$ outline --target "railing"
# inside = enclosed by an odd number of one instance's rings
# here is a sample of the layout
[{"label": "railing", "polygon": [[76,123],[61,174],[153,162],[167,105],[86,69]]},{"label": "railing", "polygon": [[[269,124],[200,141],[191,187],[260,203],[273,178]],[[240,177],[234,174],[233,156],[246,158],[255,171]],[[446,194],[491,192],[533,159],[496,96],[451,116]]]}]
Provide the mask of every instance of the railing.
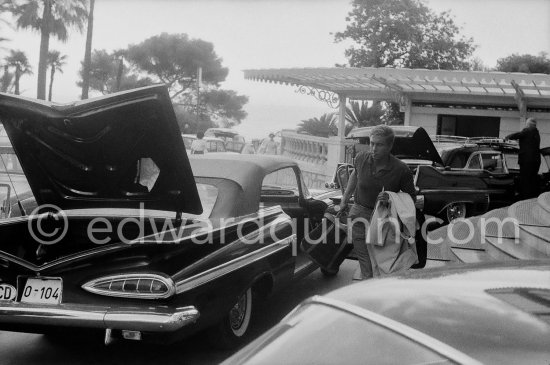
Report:
[{"label": "railing", "polygon": [[283,130],[281,134],[282,154],[295,160],[318,166],[326,165],[328,153],[328,138],[300,134],[293,130]]},{"label": "railing", "polygon": [[297,133],[295,130],[290,130],[286,129],[281,132],[281,150],[282,154],[298,162],[303,174],[304,181],[309,188],[324,188],[326,182],[329,182],[333,176],[338,162],[344,158],[344,146],[353,143],[352,141],[345,141],[341,142],[337,137],[332,137],[326,138]]}]

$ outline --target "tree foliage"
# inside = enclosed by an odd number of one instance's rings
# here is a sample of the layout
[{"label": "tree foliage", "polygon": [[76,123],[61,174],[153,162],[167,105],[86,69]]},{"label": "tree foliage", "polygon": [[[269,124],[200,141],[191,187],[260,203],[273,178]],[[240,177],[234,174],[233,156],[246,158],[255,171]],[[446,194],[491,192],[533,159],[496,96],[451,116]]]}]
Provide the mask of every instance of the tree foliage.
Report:
[{"label": "tree foliage", "polygon": [[9,88],[12,84],[14,76],[14,74],[9,71],[9,65],[5,64],[3,66],[3,73],[1,78],[0,79],[0,92],[7,92]]},{"label": "tree foliage", "polygon": [[227,76],[229,69],[222,67],[222,59],[215,54],[213,44],[199,39],[191,39],[185,34],[171,34],[164,33],[151,37],[136,45],[131,45],[124,53],[127,60],[135,67],[136,71],[145,73],[150,77],[165,84],[170,90],[172,99],[187,92],[196,84],[198,67],[202,67],[202,82],[206,85],[218,86]]},{"label": "tree foliage", "polygon": [[383,117],[385,113],[381,103],[379,102],[374,102],[370,107],[366,101],[361,102],[355,101],[351,101],[347,107],[346,105],[346,119],[352,126],[357,127],[362,127],[379,125],[384,123]]},{"label": "tree foliage", "polygon": [[303,133],[315,136],[324,137],[335,136],[338,134],[337,119],[336,115],[333,113],[327,113],[318,118],[316,117],[301,121],[298,126],[297,130],[299,133]]},{"label": "tree foliage", "polygon": [[89,11],[87,17],[87,32],[86,39],[84,60],[82,64],[83,65],[82,78],[82,88],[81,99],[87,99],[89,94],[90,71],[91,65],[91,56],[92,48],[93,30],[94,16],[95,0],[90,0]]},{"label": "tree foliage", "polygon": [[87,10],[86,8],[87,0],[20,0],[15,2],[12,11],[16,18],[16,23],[19,28],[37,30],[41,35],[38,71],[37,99],[46,99],[46,87],[47,59],[49,48],[49,43],[50,35],[54,36],[61,41],[66,41],[68,38],[68,29],[74,27],[81,31],[87,19]]},{"label": "tree foliage", "polygon": [[353,44],[345,53],[351,67],[399,67],[456,70],[464,70],[469,68],[468,60],[475,48],[472,40],[459,35],[459,28],[447,11],[437,14],[432,11],[419,0],[353,0],[352,9],[346,18],[348,24],[345,31],[336,33],[335,37],[337,41],[351,40]]},{"label": "tree foliage", "polygon": [[[459,34],[460,30],[450,13],[446,12],[436,14],[419,0],[352,0],[352,9],[346,18],[348,23],[345,30],[335,34],[335,40],[349,42],[353,44],[344,52],[351,67],[397,67],[454,70],[466,70],[470,68],[469,59],[475,49],[472,38],[467,38]],[[400,114],[398,105],[394,103],[386,103],[384,121],[391,124],[403,123],[403,113]]]},{"label": "tree foliage", "polygon": [[205,93],[203,98],[200,99],[206,105],[208,112],[212,119],[216,120],[221,126],[230,127],[239,123],[248,115],[242,108],[248,101],[248,97],[243,95],[239,95],[233,90],[214,89]]},{"label": "tree foliage", "polygon": [[[105,50],[94,50],[91,55],[90,72],[89,87],[103,94],[108,94],[122,90],[127,90],[154,84],[153,80],[149,78],[130,73],[129,67],[124,66],[124,62],[118,52],[112,52],[110,53]],[[80,74],[81,79],[76,84],[82,88],[84,68],[84,62],[81,63]]]},{"label": "tree foliage", "polygon": [[498,71],[509,72],[538,73],[550,74],[550,60],[546,52],[542,52],[537,55],[523,54],[524,55],[514,54],[510,55],[510,56],[498,59],[496,68]]},{"label": "tree foliage", "polygon": [[[0,14],[5,14],[12,11],[13,7],[13,5],[12,0],[0,0]],[[0,17],[0,34],[2,34],[2,28],[10,25],[7,19]],[[4,42],[9,41],[9,39],[0,35],[0,45]],[[0,46],[0,50],[4,48]]]},{"label": "tree foliage", "polygon": [[23,51],[17,50],[11,50],[9,55],[5,58],[5,62],[8,67],[14,68],[14,79],[13,84],[15,89],[14,92],[18,96],[20,93],[20,88],[19,86],[21,77],[26,74],[32,74],[32,68],[29,63],[28,59],[26,55]]},{"label": "tree foliage", "polygon": [[[222,59],[216,55],[212,43],[190,38],[184,34],[164,34],[149,38],[136,45],[110,53],[104,50],[94,50],[91,57],[90,80],[90,88],[105,94],[120,90],[128,89],[162,82],[168,87],[174,104],[180,109],[185,108],[187,113],[180,112],[182,119],[191,119],[202,125],[217,124],[228,128],[239,123],[248,115],[242,108],[248,101],[248,96],[238,95],[235,91],[220,89],[219,84],[224,81],[228,73],[228,69],[222,66]],[[197,79],[199,66],[203,71],[199,89]],[[187,118],[186,114],[194,114],[194,118]],[[80,72],[81,78],[84,72],[82,67]],[[82,80],[76,84],[82,86]],[[126,63],[121,64],[121,57]]]},{"label": "tree foliage", "polygon": [[48,96],[48,100],[51,101],[52,97],[53,86],[55,74],[56,72],[63,73],[63,67],[66,63],[67,55],[62,55],[58,50],[53,50],[48,52],[48,56],[47,63],[50,68],[50,80]]}]

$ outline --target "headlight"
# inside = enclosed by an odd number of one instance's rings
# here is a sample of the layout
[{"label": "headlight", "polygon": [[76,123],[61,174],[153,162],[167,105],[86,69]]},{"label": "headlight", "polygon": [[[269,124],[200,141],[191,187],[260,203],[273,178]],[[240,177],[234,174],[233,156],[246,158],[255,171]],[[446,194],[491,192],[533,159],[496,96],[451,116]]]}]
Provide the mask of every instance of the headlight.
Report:
[{"label": "headlight", "polygon": [[142,299],[159,299],[171,297],[175,292],[175,285],[171,278],[155,274],[141,273],[143,274],[126,274],[109,276],[96,279],[86,283],[81,287],[87,291],[95,294],[118,297]]}]

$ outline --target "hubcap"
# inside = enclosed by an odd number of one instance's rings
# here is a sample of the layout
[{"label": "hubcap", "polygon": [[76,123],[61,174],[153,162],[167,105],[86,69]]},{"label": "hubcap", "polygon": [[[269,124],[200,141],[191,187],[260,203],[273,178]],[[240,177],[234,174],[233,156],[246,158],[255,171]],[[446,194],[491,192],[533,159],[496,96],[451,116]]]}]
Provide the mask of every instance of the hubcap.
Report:
[{"label": "hubcap", "polygon": [[244,293],[239,299],[235,305],[230,312],[230,323],[232,330],[236,330],[240,329],[243,324],[246,315],[247,305],[247,293]]},{"label": "hubcap", "polygon": [[447,209],[447,217],[449,221],[450,222],[456,219],[465,217],[466,209],[465,204],[461,203],[457,203],[455,204],[451,204]]}]

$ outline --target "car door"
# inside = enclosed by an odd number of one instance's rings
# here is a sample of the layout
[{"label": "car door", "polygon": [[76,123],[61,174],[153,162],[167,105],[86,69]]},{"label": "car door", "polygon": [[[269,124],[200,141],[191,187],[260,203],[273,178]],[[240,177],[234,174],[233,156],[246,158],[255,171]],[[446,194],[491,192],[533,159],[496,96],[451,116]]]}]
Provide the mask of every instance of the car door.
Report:
[{"label": "car door", "polygon": [[513,176],[509,174],[506,165],[502,152],[491,150],[473,152],[466,165],[466,169],[479,171],[479,175],[487,185],[490,198],[491,209],[493,208],[510,205],[516,200],[515,187]]},{"label": "car door", "polygon": [[320,220],[327,206],[324,202],[313,199],[310,197],[299,170],[292,167],[287,167],[274,171],[264,177],[260,199],[263,206],[269,206],[280,205],[285,213],[289,215],[295,223],[298,242],[303,239],[305,227],[308,227],[316,221]]}]

